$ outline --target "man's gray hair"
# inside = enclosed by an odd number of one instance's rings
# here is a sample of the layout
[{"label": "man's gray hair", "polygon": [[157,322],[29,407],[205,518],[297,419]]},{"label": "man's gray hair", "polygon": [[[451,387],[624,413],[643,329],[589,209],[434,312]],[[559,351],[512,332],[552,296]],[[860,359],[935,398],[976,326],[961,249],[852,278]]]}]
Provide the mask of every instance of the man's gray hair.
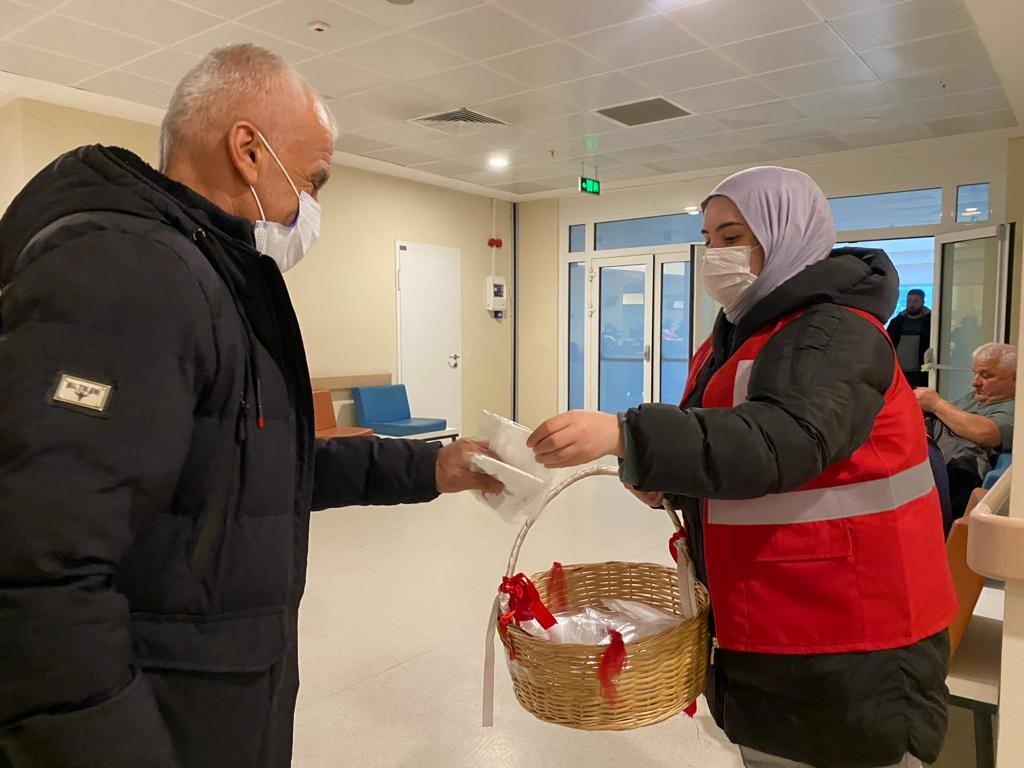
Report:
[{"label": "man's gray hair", "polygon": [[986,343],[975,350],[972,357],[979,359],[992,360],[998,362],[1001,368],[1005,371],[1016,371],[1017,365],[1018,350],[1016,346],[1002,343]]},{"label": "man's gray hair", "polygon": [[[297,86],[309,89],[317,101],[317,111],[330,127],[333,139],[337,137],[337,125],[333,114],[303,77],[277,54],[256,45],[245,43],[217,48],[205,56],[178,84],[171,98],[161,126],[160,145],[160,169],[164,170],[175,147],[188,137],[203,137],[215,131],[225,130],[236,120],[245,116],[245,112],[236,108],[240,104],[250,104],[282,94]],[[270,132],[272,127],[264,127],[264,132]]]}]

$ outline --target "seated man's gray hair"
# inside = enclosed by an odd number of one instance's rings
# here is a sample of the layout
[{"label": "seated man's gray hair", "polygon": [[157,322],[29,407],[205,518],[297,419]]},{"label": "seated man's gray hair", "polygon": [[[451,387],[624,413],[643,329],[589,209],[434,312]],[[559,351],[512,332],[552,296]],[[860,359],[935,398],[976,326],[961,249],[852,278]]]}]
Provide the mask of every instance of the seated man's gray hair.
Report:
[{"label": "seated man's gray hair", "polygon": [[973,358],[993,360],[998,362],[1001,368],[1005,371],[1016,371],[1018,351],[1016,346],[1002,343],[986,343],[976,349],[973,354]]}]

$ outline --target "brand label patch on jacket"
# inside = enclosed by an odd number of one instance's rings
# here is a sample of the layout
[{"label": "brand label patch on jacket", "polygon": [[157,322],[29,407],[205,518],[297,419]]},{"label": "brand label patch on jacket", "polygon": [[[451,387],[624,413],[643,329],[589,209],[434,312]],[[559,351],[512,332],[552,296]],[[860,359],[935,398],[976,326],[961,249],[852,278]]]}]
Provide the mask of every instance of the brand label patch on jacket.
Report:
[{"label": "brand label patch on jacket", "polygon": [[108,406],[114,385],[83,378],[68,374],[62,374],[53,395],[53,400],[56,404],[72,406],[96,413],[104,413]]}]

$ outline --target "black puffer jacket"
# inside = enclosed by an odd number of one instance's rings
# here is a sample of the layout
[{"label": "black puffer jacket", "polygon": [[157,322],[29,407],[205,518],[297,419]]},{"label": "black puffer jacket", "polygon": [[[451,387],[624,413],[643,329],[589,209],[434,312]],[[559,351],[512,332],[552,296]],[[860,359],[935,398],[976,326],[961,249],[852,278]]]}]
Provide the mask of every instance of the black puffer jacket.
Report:
[{"label": "black puffer jacket", "polygon": [[[682,410],[666,405],[644,405],[627,413],[629,455],[624,465],[624,478],[642,489],[678,493],[689,531],[700,578],[706,581],[700,508],[702,498],[756,498],[769,493],[792,491],[820,474],[830,464],[849,457],[867,439],[894,374],[895,356],[884,333],[842,306],[865,310],[882,321],[890,315],[898,297],[898,275],[883,251],[847,248],[801,272],[763,299],[737,326],[720,314],[713,332],[713,354]],[[908,752],[930,763],[936,758],[945,736],[948,696],[945,684],[949,654],[948,634],[944,632],[905,648],[866,653],[818,655],[772,655],[719,650],[709,674],[707,694],[715,719],[735,743],[822,768],[869,768],[896,763]],[[739,409],[700,409],[704,391],[712,375],[761,327],[801,308],[806,311],[769,340],[751,372],[748,401]]]},{"label": "black puffer jacket", "polygon": [[284,283],[274,262],[254,251],[251,223],[231,216],[123,150],[88,146],[61,157],[29,183],[0,221],[0,627],[0,766],[18,768],[284,768],[290,764],[293,709],[298,685],[296,629],[305,576],[310,508],[422,501],[435,498],[436,445],[367,439],[314,442],[309,378],[300,333]]}]

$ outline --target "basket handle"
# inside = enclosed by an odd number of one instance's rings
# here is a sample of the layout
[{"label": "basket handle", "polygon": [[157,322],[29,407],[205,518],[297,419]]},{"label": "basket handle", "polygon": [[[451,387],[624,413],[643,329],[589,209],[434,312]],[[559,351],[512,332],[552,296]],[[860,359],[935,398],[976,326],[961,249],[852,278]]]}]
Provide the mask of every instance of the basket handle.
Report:
[{"label": "basket handle", "polygon": [[[571,486],[587,478],[597,476],[613,476],[618,478],[619,474],[616,468],[599,465],[594,465],[586,468],[567,478],[549,490],[540,502],[535,512],[528,517],[521,527],[514,542],[507,565],[506,576],[511,577],[515,575],[521,549],[529,531],[549,504]],[[664,507],[676,531],[683,531],[683,525],[676,511],[670,502],[666,497]]]}]

